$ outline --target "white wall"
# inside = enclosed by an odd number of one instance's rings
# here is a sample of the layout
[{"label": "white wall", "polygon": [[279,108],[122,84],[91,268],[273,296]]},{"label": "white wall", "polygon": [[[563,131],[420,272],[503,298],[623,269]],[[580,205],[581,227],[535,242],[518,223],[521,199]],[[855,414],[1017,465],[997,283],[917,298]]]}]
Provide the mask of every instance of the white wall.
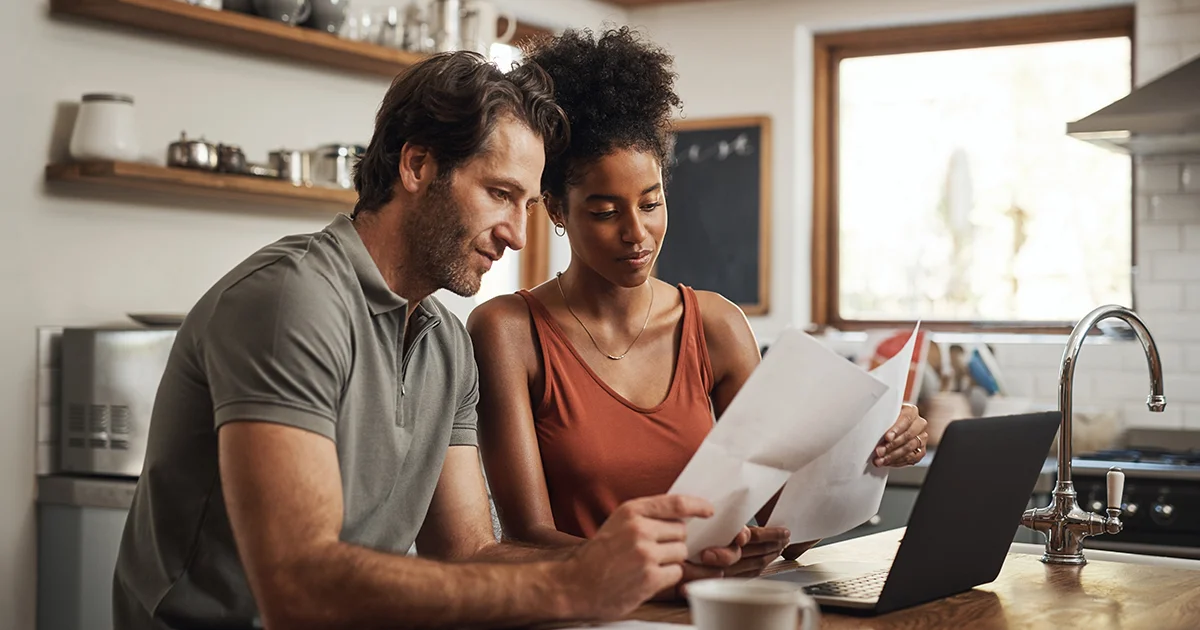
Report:
[{"label": "white wall", "polygon": [[[922,23],[1131,4],[1127,1],[1045,0],[962,0],[952,3],[936,0],[749,0],[667,6],[632,10],[629,19],[675,55],[686,115],[697,117],[768,114],[774,121],[771,314],[750,319],[760,340],[770,341],[784,326],[810,323],[812,33],[911,23]],[[1134,343],[1089,346],[1076,378],[1077,406],[1120,410],[1126,425],[1200,428],[1200,264],[1200,156],[1157,160],[1138,168],[1137,230],[1138,270],[1135,283],[1139,311],[1154,333],[1163,356],[1168,407],[1164,414],[1150,414],[1143,403],[1148,388],[1144,355]],[[1200,0],[1137,0],[1136,75],[1139,84],[1200,52]],[[1064,338],[1049,338],[1037,343],[1002,343],[996,353],[1015,394],[1053,405],[1056,401],[1057,371]]]},{"label": "white wall", "polygon": [[[49,18],[47,1],[7,3],[0,29],[5,96],[0,135],[9,147],[0,172],[5,235],[0,262],[0,420],[5,438],[0,441],[0,629],[32,630],[35,622],[35,424],[36,326],[120,321],[127,311],[185,311],[222,274],[255,249],[285,234],[321,229],[331,216],[152,196],[92,192],[81,196],[44,187],[41,172],[46,161],[62,156],[72,120],[59,112],[88,91],[120,91],[135,96],[139,138],[145,154],[163,162],[166,146],[183,130],[215,140],[241,144],[251,161],[265,161],[267,151],[283,146],[307,147],[326,142],[365,142],[370,138],[375,111],[389,81],[239,53],[96,22]],[[509,0],[519,19],[553,26],[596,25],[607,19],[621,20],[624,12],[594,0]]]}]

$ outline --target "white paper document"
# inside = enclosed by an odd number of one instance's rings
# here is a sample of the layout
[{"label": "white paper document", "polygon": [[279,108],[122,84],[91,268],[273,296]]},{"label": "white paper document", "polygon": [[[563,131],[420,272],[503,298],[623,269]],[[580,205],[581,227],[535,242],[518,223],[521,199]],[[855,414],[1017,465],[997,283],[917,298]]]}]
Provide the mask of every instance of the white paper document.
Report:
[{"label": "white paper document", "polygon": [[716,514],[710,519],[691,519],[687,525],[687,548],[693,558],[703,549],[728,545],[740,530],[793,473],[829,450],[851,431],[887,390],[887,385],[801,331],[788,329],[780,335],[672,486],[668,493],[697,496],[711,501]]},{"label": "white paper document", "polygon": [[841,534],[865,522],[877,513],[886,485],[887,469],[874,466],[875,449],[886,430],[894,424],[900,412],[918,332],[919,323],[904,346],[895,356],[872,370],[871,374],[888,386],[888,390],[832,448],[791,475],[772,513],[768,526],[781,526],[790,529],[792,542],[804,542]]}]

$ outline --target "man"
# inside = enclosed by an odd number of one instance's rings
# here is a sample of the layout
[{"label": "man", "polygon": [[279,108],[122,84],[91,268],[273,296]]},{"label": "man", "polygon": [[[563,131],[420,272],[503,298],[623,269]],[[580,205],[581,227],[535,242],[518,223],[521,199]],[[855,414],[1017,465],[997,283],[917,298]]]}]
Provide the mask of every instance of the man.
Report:
[{"label": "man", "polygon": [[[469,339],[462,324],[430,295],[442,287],[466,296],[477,292],[482,275],[505,250],[523,247],[526,215],[540,198],[539,181],[545,158],[563,144],[567,124],[544,73],[530,65],[505,75],[475,54],[438,55],[411,68],[393,84],[380,108],[372,141],[354,175],[360,198],[353,217],[340,216],[321,232],[284,238],[254,254],[219,281],[192,309],[179,333],[156,397],[145,464],[122,541],[114,581],[114,623],[120,629],[211,627],[339,628],[513,625],[560,619],[613,618],[679,581],[685,554],[682,519],[709,516],[710,505],[687,497],[654,497],[622,505],[593,540],[574,549],[552,551],[495,542],[476,445],[477,374]],[[737,547],[708,551],[711,564],[736,562]],[[405,555],[414,541],[420,558]]]}]

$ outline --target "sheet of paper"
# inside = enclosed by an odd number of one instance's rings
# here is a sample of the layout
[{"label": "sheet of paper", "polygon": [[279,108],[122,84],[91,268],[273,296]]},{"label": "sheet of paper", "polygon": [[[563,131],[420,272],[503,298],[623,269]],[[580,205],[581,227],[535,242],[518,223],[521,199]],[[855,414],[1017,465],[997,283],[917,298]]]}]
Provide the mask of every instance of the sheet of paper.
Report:
[{"label": "sheet of paper", "polygon": [[874,450],[887,429],[895,422],[899,414],[919,329],[919,322],[907,342],[895,356],[870,372],[889,388],[851,430],[826,452],[791,475],[787,481],[767,526],[788,527],[793,542],[810,541],[843,533],[865,522],[878,511],[886,485],[887,469],[873,466]]},{"label": "sheet of paper", "polygon": [[715,506],[714,518],[692,520],[687,523],[687,546],[693,558],[706,548],[728,545],[738,532],[795,471],[812,461],[841,440],[888,389],[885,384],[801,331],[789,328],[780,335],[672,486],[668,493],[692,495],[707,499]]}]

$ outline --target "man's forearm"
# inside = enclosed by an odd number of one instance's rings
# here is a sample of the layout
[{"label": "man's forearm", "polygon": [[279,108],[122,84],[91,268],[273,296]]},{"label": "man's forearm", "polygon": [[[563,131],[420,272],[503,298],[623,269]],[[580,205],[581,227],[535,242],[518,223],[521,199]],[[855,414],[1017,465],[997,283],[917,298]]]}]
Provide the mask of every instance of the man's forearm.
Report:
[{"label": "man's forearm", "polygon": [[469,561],[508,562],[555,561],[568,558],[585,539],[554,530],[545,530],[521,540],[506,539],[498,543],[486,546],[471,557]]},{"label": "man's forearm", "polygon": [[418,627],[422,628],[508,626],[587,617],[581,606],[584,602],[575,600],[564,582],[563,564],[552,562],[529,562],[517,564],[447,563],[384,553],[338,542],[291,566],[280,568],[290,574],[278,580],[287,586],[273,591],[278,602],[260,602],[267,628],[318,627]]}]

